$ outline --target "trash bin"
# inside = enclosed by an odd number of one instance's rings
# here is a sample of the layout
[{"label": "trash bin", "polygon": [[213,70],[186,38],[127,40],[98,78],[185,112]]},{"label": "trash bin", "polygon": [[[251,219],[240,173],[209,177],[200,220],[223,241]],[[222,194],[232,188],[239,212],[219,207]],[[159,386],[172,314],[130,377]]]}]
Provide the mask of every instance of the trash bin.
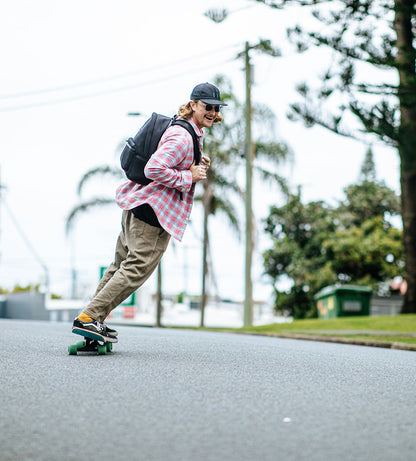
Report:
[{"label": "trash bin", "polygon": [[370,312],[370,302],[372,294],[372,288],[367,286],[351,285],[332,285],[324,288],[314,295],[315,301],[316,299],[319,318],[333,318],[351,316],[368,316]]}]

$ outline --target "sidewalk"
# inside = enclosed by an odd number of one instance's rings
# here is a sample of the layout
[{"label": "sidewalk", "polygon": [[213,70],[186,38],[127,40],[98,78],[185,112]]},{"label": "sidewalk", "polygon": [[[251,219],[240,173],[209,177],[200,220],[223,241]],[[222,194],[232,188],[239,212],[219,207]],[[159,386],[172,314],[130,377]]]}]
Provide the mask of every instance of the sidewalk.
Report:
[{"label": "sidewalk", "polygon": [[[381,341],[370,339],[362,339],[361,336],[392,336],[399,337],[397,336],[415,337],[416,334],[405,332],[368,331],[362,330],[307,330],[308,333],[276,333],[268,332],[232,331],[241,334],[259,335],[263,336],[283,338],[327,342],[354,345],[403,350],[412,351],[416,351],[416,345],[397,342]],[[341,336],[343,335],[356,335],[361,337],[358,338],[352,338]],[[312,333],[312,331],[316,331],[317,333]]]},{"label": "sidewalk", "polygon": [[[208,304],[205,310],[204,323],[206,328],[239,328],[243,327],[243,310],[241,305],[225,303],[223,304]],[[168,327],[199,327],[201,316],[199,309],[190,309],[185,305],[177,304],[164,308],[162,315],[162,325]],[[108,318],[107,323],[122,325],[154,326],[156,319],[156,311],[154,306],[149,306],[147,309],[137,310],[132,318],[123,318],[122,313],[122,309],[113,311],[112,316]],[[253,325],[262,325],[291,322],[292,318],[287,318],[274,315],[272,311],[264,309],[263,312],[254,311],[253,318]]]},{"label": "sidewalk", "polygon": [[325,331],[325,334],[355,335],[360,333],[364,335],[389,336],[407,336],[416,337],[416,333],[396,331],[367,330],[325,330],[298,330],[296,331],[315,334],[321,334]]},{"label": "sidewalk", "polygon": [[[416,351],[416,345],[403,343],[392,338],[416,338],[416,333],[411,332],[376,330],[367,330],[347,329],[343,330],[327,329],[310,329],[304,330],[300,329],[275,332],[245,330],[240,330],[243,326],[242,310],[240,305],[226,305],[216,306],[211,304],[207,306],[205,313],[205,328],[234,333],[314,341],[328,342],[373,347]],[[200,311],[196,309],[189,309],[183,305],[178,304],[164,310],[162,318],[162,326],[169,327],[199,328],[200,323]],[[155,326],[155,308],[149,308],[144,311],[138,311],[134,317],[130,319],[115,316],[107,321],[114,325],[147,326]],[[292,318],[276,317],[271,311],[254,313],[253,326],[268,325],[277,323],[282,324],[291,322]]]}]

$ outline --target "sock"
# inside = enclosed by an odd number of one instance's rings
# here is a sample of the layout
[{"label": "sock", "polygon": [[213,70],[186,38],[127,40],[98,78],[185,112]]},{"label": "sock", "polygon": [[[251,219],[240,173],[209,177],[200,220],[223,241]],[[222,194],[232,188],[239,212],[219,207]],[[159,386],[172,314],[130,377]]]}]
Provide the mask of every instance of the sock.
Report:
[{"label": "sock", "polygon": [[83,322],[90,322],[94,320],[89,316],[83,312],[78,316],[78,319]]}]

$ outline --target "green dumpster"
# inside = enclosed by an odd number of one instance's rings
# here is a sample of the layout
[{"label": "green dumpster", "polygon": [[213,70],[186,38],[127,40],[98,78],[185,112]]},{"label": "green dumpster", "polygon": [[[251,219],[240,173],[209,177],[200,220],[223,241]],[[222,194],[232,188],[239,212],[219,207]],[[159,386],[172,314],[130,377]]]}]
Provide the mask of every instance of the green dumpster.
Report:
[{"label": "green dumpster", "polygon": [[314,295],[315,301],[316,299],[319,318],[331,318],[362,315],[367,317],[370,313],[370,303],[372,292],[372,288],[367,286],[351,285],[332,285],[324,288]]}]

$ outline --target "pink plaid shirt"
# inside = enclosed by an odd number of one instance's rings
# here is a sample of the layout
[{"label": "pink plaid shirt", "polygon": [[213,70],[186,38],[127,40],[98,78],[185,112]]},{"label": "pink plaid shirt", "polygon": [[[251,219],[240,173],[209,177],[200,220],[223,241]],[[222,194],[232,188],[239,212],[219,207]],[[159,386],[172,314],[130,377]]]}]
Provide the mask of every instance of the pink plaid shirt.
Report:
[{"label": "pink plaid shirt", "polygon": [[[194,160],[192,136],[182,127],[175,125],[168,128],[160,140],[157,151],[152,155],[145,168],[145,175],[154,181],[147,185],[142,185],[129,181],[118,187],[116,194],[116,202],[122,209],[129,210],[146,203],[153,208],[162,227],[177,240],[181,241],[191,213],[195,186],[192,182],[190,167]],[[192,119],[189,121],[193,127],[198,138],[201,152],[202,152],[202,144],[203,130],[198,128]]]}]

